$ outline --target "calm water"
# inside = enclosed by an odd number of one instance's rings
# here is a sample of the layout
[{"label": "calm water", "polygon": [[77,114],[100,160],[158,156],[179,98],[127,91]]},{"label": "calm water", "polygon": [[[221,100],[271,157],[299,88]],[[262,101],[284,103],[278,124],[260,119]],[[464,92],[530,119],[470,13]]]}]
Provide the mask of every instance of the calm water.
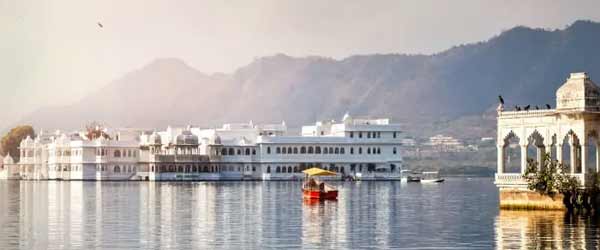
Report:
[{"label": "calm water", "polygon": [[549,248],[583,249],[597,247],[599,243],[598,218],[567,216],[563,213],[550,213],[507,211],[498,212],[498,193],[490,178],[451,178],[441,184],[403,184],[396,182],[335,183],[340,189],[340,201],[311,204],[304,203],[299,190],[301,182],[230,182],[174,183],[134,182],[27,182],[0,181],[0,249],[207,249],[211,248],[228,249],[300,248],[307,249],[339,248],[344,249],[368,248],[375,249],[406,248],[437,249],[478,249]]}]

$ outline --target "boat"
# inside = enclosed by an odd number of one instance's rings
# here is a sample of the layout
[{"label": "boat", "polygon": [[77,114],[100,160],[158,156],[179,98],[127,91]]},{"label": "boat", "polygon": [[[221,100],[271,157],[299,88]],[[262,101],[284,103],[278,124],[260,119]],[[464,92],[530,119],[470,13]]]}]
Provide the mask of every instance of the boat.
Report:
[{"label": "boat", "polygon": [[421,183],[439,183],[444,181],[444,179],[440,177],[439,172],[437,171],[431,171],[427,172],[423,172],[421,176],[422,176],[420,180]]},{"label": "boat", "polygon": [[414,173],[409,170],[402,170],[401,173],[402,177],[401,178],[401,182],[420,182],[420,177],[414,174]]},{"label": "boat", "polygon": [[315,200],[337,200],[338,190],[334,187],[319,180],[318,181],[318,177],[323,176],[336,176],[336,173],[318,168],[310,168],[301,172],[305,173],[305,179],[302,186],[303,196],[304,199]]}]

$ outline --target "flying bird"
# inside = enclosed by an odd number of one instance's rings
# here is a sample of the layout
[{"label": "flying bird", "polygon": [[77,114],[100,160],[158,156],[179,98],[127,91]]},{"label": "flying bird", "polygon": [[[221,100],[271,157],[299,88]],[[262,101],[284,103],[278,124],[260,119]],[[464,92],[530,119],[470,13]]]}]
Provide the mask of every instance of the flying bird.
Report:
[{"label": "flying bird", "polygon": [[528,111],[530,107],[530,105],[528,105],[524,107],[524,110]]},{"label": "flying bird", "polygon": [[504,104],[504,100],[500,94],[498,97],[501,104]]},{"label": "flying bird", "polygon": [[103,28],[103,24],[99,22],[96,24],[101,28]]},{"label": "flying bird", "polygon": [[551,106],[548,104],[546,104],[546,108],[549,109],[551,109]]}]

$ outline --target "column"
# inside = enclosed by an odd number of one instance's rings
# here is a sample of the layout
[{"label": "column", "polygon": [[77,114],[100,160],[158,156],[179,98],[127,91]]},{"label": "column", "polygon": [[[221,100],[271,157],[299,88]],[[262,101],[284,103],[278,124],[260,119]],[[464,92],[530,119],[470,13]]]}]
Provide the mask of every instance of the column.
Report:
[{"label": "column", "polygon": [[600,168],[599,170],[600,164],[600,151],[598,147],[600,146],[600,144],[596,143],[595,151],[596,161],[595,171],[596,173],[600,172]]},{"label": "column", "polygon": [[581,172],[584,176],[586,172],[586,168],[587,164],[586,165],[587,159],[587,142],[584,142],[581,146],[581,161],[580,159],[581,165]]},{"label": "column", "polygon": [[521,174],[524,174],[526,170],[527,166],[527,145],[520,145],[521,149]]},{"label": "column", "polygon": [[575,169],[577,160],[577,151],[574,143],[572,142],[569,143],[570,147],[570,173],[573,174],[575,173]]},{"label": "column", "polygon": [[536,146],[537,159],[536,159],[538,163],[538,171],[540,171],[543,167],[544,161],[543,163],[544,155],[546,151],[544,146],[538,146],[537,148]]},{"label": "column", "polygon": [[561,144],[557,144],[556,147],[557,151],[556,149],[556,158],[558,162],[562,164],[563,163],[562,156],[563,145]]},{"label": "column", "polygon": [[504,145],[497,145],[497,174],[503,174],[504,166]]}]

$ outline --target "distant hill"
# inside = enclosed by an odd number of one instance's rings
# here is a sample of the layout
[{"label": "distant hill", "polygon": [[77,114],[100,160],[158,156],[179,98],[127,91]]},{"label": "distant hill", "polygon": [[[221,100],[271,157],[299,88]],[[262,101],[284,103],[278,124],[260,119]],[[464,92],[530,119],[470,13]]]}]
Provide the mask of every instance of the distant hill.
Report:
[{"label": "distant hill", "polygon": [[[600,22],[578,21],[563,30],[547,30],[518,27],[506,31],[484,42],[457,46],[435,55],[406,55],[398,54],[353,56],[340,60],[318,57],[295,58],[281,54],[260,58],[230,74],[206,75],[177,59],[159,59],[110,83],[100,90],[69,106],[43,108],[27,116],[21,123],[31,123],[37,128],[74,128],[94,119],[113,126],[156,127],[177,124],[215,125],[227,121],[279,122],[284,119],[291,127],[309,123],[319,119],[338,119],[347,111],[357,115],[388,116],[412,126],[425,123],[432,128],[430,133],[435,133],[437,129],[462,128],[482,125],[481,114],[496,106],[498,94],[502,94],[510,108],[514,104],[554,104],[554,92],[570,72],[585,71],[600,83]],[[493,118],[488,119],[482,122],[493,126]],[[488,134],[490,130],[482,129],[479,133]]]}]

